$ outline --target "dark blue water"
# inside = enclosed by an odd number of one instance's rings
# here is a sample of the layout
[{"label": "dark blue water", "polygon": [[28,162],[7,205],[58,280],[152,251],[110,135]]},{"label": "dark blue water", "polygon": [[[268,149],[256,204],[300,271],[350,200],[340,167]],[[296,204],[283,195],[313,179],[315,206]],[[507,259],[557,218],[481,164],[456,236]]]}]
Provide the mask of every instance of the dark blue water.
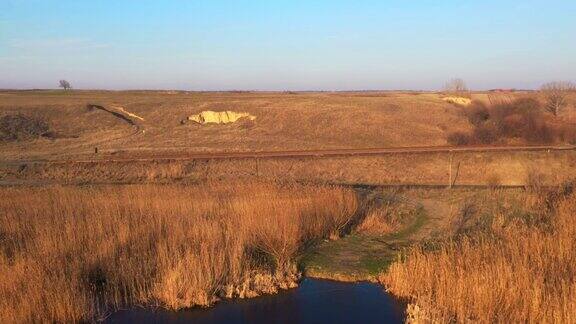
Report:
[{"label": "dark blue water", "polygon": [[404,307],[385,292],[381,286],[369,283],[344,283],[332,281],[311,279],[304,279],[299,287],[274,295],[258,297],[251,299],[223,301],[208,309],[193,309],[175,312],[163,310],[136,309],[118,312],[108,319],[107,323],[228,323],[236,324],[257,323],[404,323]]}]

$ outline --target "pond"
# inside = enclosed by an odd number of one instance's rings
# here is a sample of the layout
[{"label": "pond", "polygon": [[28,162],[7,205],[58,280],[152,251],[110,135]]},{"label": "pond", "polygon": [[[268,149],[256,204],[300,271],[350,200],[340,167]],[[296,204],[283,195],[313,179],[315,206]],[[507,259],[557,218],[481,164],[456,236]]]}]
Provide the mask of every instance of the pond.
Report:
[{"label": "pond", "polygon": [[306,278],[301,282],[299,287],[273,295],[259,297],[251,299],[221,301],[211,308],[205,309],[196,308],[174,312],[165,310],[135,309],[117,312],[107,319],[107,323],[253,323],[404,323],[404,306],[383,290],[382,286],[371,283],[345,283],[333,281]]}]

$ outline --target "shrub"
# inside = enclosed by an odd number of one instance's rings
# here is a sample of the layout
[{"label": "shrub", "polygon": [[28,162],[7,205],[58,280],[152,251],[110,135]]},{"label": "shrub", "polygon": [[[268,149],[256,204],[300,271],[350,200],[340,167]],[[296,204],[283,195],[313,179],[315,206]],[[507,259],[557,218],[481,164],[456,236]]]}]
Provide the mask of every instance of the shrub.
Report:
[{"label": "shrub", "polygon": [[487,121],[490,117],[490,113],[489,109],[483,102],[477,101],[473,101],[471,105],[466,109],[466,115],[470,123],[475,126],[478,126]]},{"label": "shrub", "polygon": [[473,132],[472,136],[475,143],[484,144],[491,144],[497,141],[498,137],[497,132],[494,127],[486,126],[482,125],[484,126],[477,127]]},{"label": "shrub", "polygon": [[490,144],[507,139],[518,139],[526,143],[545,144],[560,141],[570,143],[576,142],[576,131],[564,124],[551,119],[543,113],[543,108],[538,100],[531,98],[520,98],[513,101],[499,101],[489,106],[481,102],[475,101],[465,113],[469,121],[474,127],[473,131],[468,135],[462,133],[456,134],[449,134],[447,138],[448,143],[456,145],[475,144]]},{"label": "shrub", "polygon": [[492,107],[493,114],[501,117],[512,114],[517,114],[524,115],[532,113],[537,113],[541,112],[541,106],[538,100],[531,98],[518,98],[518,99],[508,102],[497,104]]},{"label": "shrub", "polygon": [[559,139],[563,142],[571,144],[576,144],[576,128],[570,125],[561,125],[558,129]]},{"label": "shrub", "polygon": [[35,116],[29,116],[21,114],[15,114],[11,115],[6,115],[0,118],[0,141],[18,141],[29,140],[44,136],[48,137],[51,135],[48,123],[42,118]]},{"label": "shrub", "polygon": [[530,143],[553,143],[559,136],[558,130],[549,125],[544,121],[533,118],[527,120],[525,125],[526,125],[519,137]]},{"label": "shrub", "polygon": [[448,135],[447,140],[450,145],[462,146],[465,145],[471,144],[471,139],[469,135],[464,132],[453,132]]}]

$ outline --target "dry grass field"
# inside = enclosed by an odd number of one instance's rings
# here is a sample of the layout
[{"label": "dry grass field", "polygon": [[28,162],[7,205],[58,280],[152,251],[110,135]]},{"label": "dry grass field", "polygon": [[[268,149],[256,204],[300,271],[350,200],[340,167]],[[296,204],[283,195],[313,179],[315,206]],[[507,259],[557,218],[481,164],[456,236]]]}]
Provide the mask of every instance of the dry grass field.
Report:
[{"label": "dry grass field", "polygon": [[206,184],[202,186],[154,185],[91,187],[2,188],[0,203],[0,323],[72,322],[102,318],[115,309],[137,305],[158,306],[174,309],[212,305],[218,298],[251,297],[295,286],[298,279],[294,261],[304,248],[322,238],[337,237],[354,216],[357,208],[356,196],[351,190],[335,187],[261,183]]},{"label": "dry grass field", "polygon": [[[364,93],[208,93],[166,92],[155,91],[145,92],[129,91],[123,92],[75,91],[67,93],[60,91],[22,91],[18,92],[2,92],[0,99],[0,115],[16,113],[39,115],[48,121],[54,131],[62,136],[57,139],[40,139],[36,141],[0,144],[4,158],[23,158],[28,157],[49,158],[93,153],[94,147],[98,147],[101,152],[141,152],[186,151],[198,152],[321,149],[445,145],[447,132],[469,130],[470,126],[458,107],[441,100],[440,95],[433,93],[368,92]],[[254,121],[242,121],[227,125],[198,125],[194,123],[180,124],[187,117],[205,110],[247,112],[257,117]],[[86,104],[118,105],[144,119],[135,127],[112,115],[100,110],[87,110]]]},{"label": "dry grass field", "polygon": [[[331,157],[248,159],[198,160],[126,161],[116,162],[62,163],[47,164],[43,163],[14,163],[7,165],[0,164],[0,183],[58,184],[107,183],[168,183],[172,182],[195,183],[211,180],[266,179],[342,184],[395,185],[425,185],[448,186],[450,158],[450,153],[435,153],[431,154],[394,154],[374,156]],[[453,174],[453,184],[458,185],[488,185],[523,186],[530,174],[537,174],[548,185],[558,184],[565,180],[576,177],[576,153],[572,150],[565,151],[517,152],[469,152],[455,153],[452,158]]]},{"label": "dry grass field", "polygon": [[[0,116],[30,116],[31,131],[47,133],[45,137],[0,142],[2,160],[53,159],[89,159],[94,160],[169,157],[201,152],[233,152],[354,148],[434,146],[448,145],[453,134],[475,134],[479,131],[474,118],[482,104],[511,102],[516,98],[537,98],[537,94],[528,92],[501,94],[473,93],[472,98],[477,104],[472,108],[455,105],[445,101],[442,94],[417,92],[303,92],[297,93],[263,92],[205,92],[133,91],[2,91],[0,98]],[[391,156],[293,159],[289,160],[265,159],[257,163],[252,160],[194,161],[164,161],[91,164],[0,164],[0,180],[7,182],[21,180],[36,182],[84,183],[89,182],[143,182],[172,181],[176,179],[198,180],[261,176],[274,179],[282,178],[340,183],[389,184],[445,184],[448,177],[448,154],[405,154]],[[458,172],[457,184],[485,184],[522,185],[527,171],[536,168],[552,183],[572,176],[575,162],[572,153],[465,153],[455,156],[453,163]],[[255,120],[243,119],[226,125],[210,124],[201,125],[187,120],[188,116],[207,110],[245,112],[255,116]],[[522,144],[521,137],[502,137],[497,144]],[[569,125],[572,120],[569,108],[556,121]],[[125,119],[89,104],[117,109]],[[514,121],[517,115],[501,117],[497,120]]]}]

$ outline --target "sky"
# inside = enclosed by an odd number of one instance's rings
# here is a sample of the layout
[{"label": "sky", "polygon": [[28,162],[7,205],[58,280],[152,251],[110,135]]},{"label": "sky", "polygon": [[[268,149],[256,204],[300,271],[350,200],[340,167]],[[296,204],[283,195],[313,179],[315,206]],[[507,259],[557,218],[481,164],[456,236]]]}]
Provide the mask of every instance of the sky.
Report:
[{"label": "sky", "polygon": [[0,88],[57,88],[59,79],[67,79],[76,89],[170,89],[193,90],[431,90],[440,89],[449,78],[463,78],[471,89],[509,88],[531,89],[551,80],[576,80],[576,1],[518,1],[461,1],[283,0],[266,1],[230,0],[162,0],[0,0]]}]

